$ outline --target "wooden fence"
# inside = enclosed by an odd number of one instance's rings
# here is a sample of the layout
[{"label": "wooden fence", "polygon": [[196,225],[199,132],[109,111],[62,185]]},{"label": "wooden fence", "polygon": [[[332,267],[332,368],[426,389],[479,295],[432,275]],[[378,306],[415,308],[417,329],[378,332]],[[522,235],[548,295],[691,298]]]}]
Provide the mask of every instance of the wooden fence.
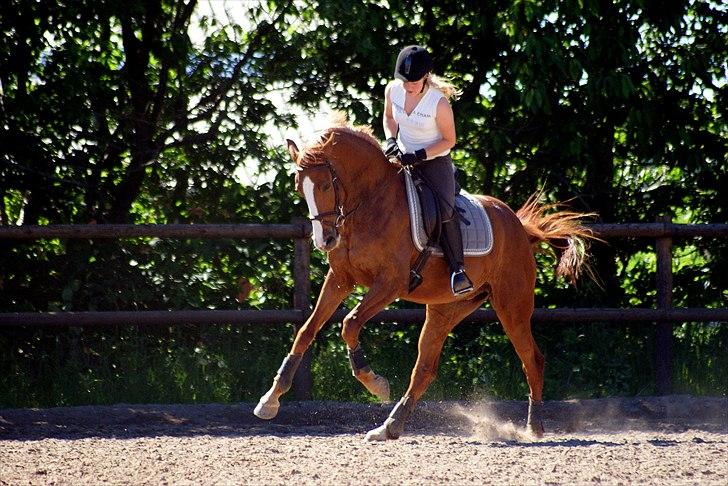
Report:
[{"label": "wooden fence", "polygon": [[[64,239],[114,239],[140,237],[207,239],[229,238],[236,239],[294,239],[293,275],[294,281],[293,308],[284,310],[146,311],[0,313],[0,327],[15,326],[110,326],[136,324],[243,323],[266,324],[292,323],[299,327],[311,312],[310,262],[311,252],[310,237],[312,228],[306,219],[299,218],[288,224],[115,225],[61,225],[0,227],[0,239],[27,240],[55,238]],[[657,305],[656,309],[583,308],[535,309],[532,322],[651,322],[656,324],[657,353],[656,378],[658,394],[671,393],[672,353],[672,325],[677,322],[703,322],[728,323],[728,308],[672,308],[672,245],[675,238],[728,236],[728,224],[681,225],[664,218],[656,223],[596,224],[590,226],[597,236],[607,240],[617,238],[654,238],[657,261],[656,283]],[[374,322],[422,323],[424,319],[424,309],[388,309],[375,316]],[[297,374],[294,386],[296,396],[300,399],[309,398],[311,389],[310,356],[308,352]],[[497,318],[492,310],[480,309],[466,318],[464,322],[495,322]],[[339,323],[348,311],[341,309],[330,319]]]}]

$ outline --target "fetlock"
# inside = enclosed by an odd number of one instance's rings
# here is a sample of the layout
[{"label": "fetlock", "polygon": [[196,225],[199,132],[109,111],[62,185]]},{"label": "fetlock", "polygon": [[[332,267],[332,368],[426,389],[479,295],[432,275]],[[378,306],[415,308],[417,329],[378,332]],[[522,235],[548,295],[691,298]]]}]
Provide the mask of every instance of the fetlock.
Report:
[{"label": "fetlock", "polygon": [[413,412],[415,407],[415,400],[409,396],[404,396],[395,406],[385,424],[388,439],[397,439],[402,433],[407,420]]},{"label": "fetlock", "polygon": [[543,408],[544,404],[543,401],[539,401],[533,400],[529,395],[529,404],[527,424],[527,430],[537,437],[542,437],[544,433],[543,418]]},{"label": "fetlock", "polygon": [[370,373],[371,369],[367,361],[361,345],[357,345],[355,349],[350,349],[347,347],[349,361],[353,376],[357,377],[360,375]]},{"label": "fetlock", "polygon": [[301,361],[303,354],[289,354],[283,361],[274,380],[279,388],[280,391],[284,393],[288,391],[291,387],[295,373]]}]

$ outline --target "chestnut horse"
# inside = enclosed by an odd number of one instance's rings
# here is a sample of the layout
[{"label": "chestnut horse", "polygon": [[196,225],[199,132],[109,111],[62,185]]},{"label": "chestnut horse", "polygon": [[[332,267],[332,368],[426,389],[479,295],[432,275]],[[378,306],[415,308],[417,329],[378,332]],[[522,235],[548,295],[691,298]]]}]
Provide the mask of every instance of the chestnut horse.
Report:
[{"label": "chestnut horse", "polygon": [[412,242],[404,179],[400,167],[386,160],[369,129],[336,126],[326,130],[316,144],[300,152],[294,142],[288,141],[288,150],[297,167],[296,188],[305,198],[312,216],[314,242],[317,249],[327,252],[330,266],[313,312],[301,328],[270,389],[261,399],[254,412],[259,418],[272,419],[279,410],[279,397],[289,389],[302,355],[309,347],[321,328],[356,284],[368,287],[368,292],[343,321],[342,336],[348,347],[353,374],[369,391],[383,401],[389,401],[389,382],[371,370],[360,345],[359,334],[365,323],[397,298],[426,305],[426,318],[419,337],[417,358],[406,393],[392,411],[385,423],[367,434],[367,440],[397,439],[416,404],[435,377],[443,345],[448,335],[459,322],[489,299],[522,364],[530,390],[527,428],[538,437],[544,433],[541,418],[544,359],[532,336],[530,319],[533,311],[536,268],[534,253],[540,243],[545,242],[561,251],[558,274],[575,281],[584,262],[586,245],[592,233],[579,223],[581,214],[564,211],[544,215],[552,206],[540,206],[533,197],[516,213],[500,200],[486,196],[477,196],[492,222],[494,245],[489,255],[465,258],[466,270],[473,282],[474,291],[455,297],[450,290],[448,270],[444,258],[431,257],[422,273],[424,282],[412,292],[408,292],[409,272],[418,254]]}]

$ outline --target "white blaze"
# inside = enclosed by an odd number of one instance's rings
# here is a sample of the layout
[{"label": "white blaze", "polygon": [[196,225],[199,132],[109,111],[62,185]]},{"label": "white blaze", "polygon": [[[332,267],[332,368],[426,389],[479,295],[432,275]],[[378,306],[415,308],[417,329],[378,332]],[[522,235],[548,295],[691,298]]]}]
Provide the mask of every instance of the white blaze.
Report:
[{"label": "white blaze", "polygon": [[[307,175],[305,176],[302,182],[302,186],[304,194],[311,216],[314,217],[318,214],[318,210],[316,204],[314,196],[314,184]],[[312,221],[313,233],[313,238],[316,248],[324,248],[323,229],[321,222],[315,220]]]}]

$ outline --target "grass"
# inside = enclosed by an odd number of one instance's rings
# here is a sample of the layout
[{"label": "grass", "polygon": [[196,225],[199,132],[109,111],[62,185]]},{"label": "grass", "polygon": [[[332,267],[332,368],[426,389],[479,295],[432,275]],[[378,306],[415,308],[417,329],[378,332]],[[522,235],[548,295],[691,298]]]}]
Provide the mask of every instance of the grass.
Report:
[{"label": "grass", "polygon": [[[40,407],[124,403],[190,403],[255,401],[267,390],[292,341],[293,326],[181,326],[161,328],[118,327],[104,330],[72,328],[63,330],[11,329],[0,334],[0,407]],[[654,394],[654,370],[653,327],[645,324],[613,327],[604,324],[536,326],[534,334],[546,358],[545,399],[647,395]],[[518,358],[498,325],[464,326],[455,329],[443,351],[438,376],[425,395],[425,400],[466,399],[485,395],[502,399],[525,399],[529,392]],[[728,329],[723,325],[684,324],[675,329],[675,365],[673,379],[675,392],[699,395],[728,395],[728,380],[723,370],[728,369]],[[390,380],[393,399],[405,393],[416,356],[419,327],[390,324],[364,328],[361,344],[373,369]],[[314,379],[313,398],[318,399],[365,402],[374,400],[351,375],[345,346],[339,336],[340,324],[325,328],[314,347],[313,372]]]}]

